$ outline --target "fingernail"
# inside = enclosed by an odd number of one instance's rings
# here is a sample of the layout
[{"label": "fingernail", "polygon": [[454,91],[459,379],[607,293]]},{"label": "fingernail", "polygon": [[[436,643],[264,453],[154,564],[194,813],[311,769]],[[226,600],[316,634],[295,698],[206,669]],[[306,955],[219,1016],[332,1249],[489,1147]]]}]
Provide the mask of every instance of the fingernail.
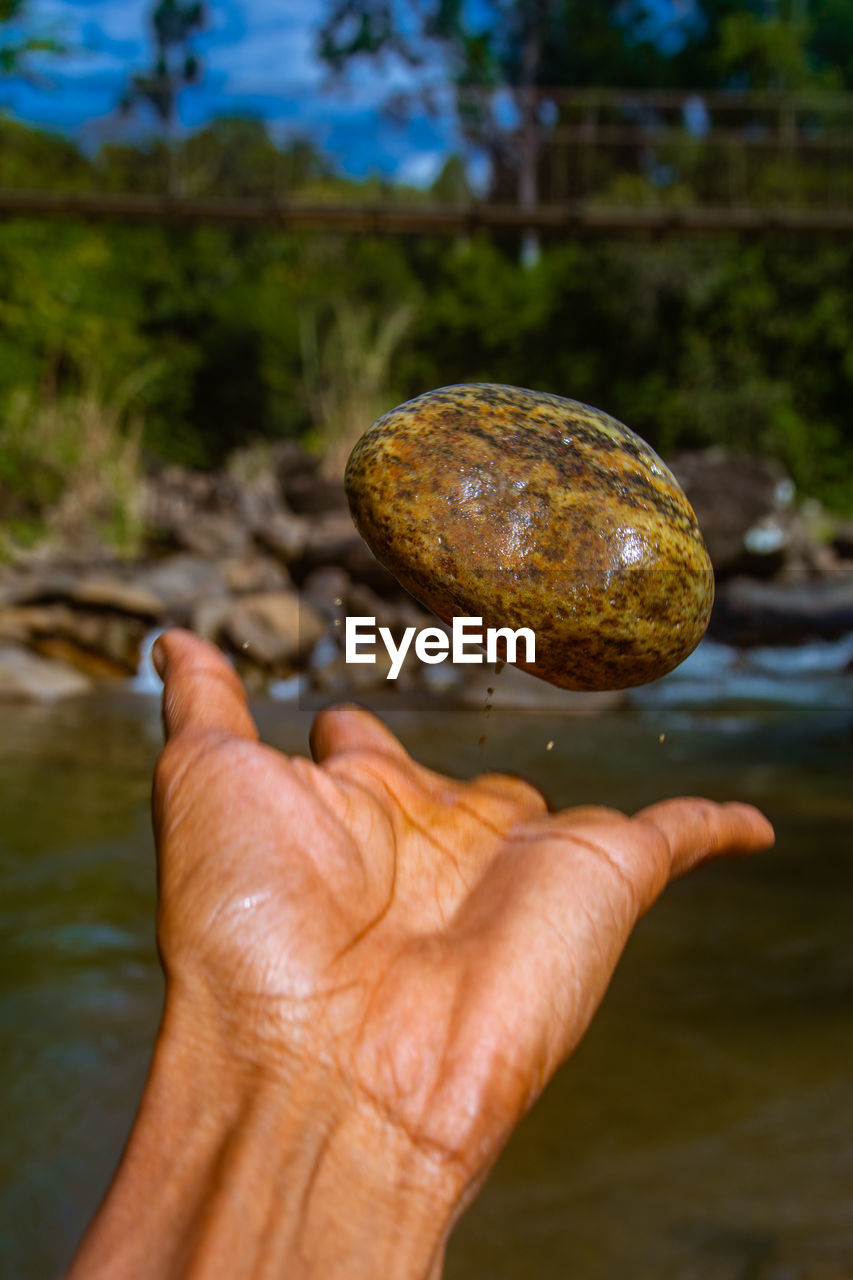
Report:
[{"label": "fingernail", "polygon": [[165,680],[165,674],[167,663],[167,657],[161,635],[157,637],[152,646],[151,655],[152,662],[161,680]]}]

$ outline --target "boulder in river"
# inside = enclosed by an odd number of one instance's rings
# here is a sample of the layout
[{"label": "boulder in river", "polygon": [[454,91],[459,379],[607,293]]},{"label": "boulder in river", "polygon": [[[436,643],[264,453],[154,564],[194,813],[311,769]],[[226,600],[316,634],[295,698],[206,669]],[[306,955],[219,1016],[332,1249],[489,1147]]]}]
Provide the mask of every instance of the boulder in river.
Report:
[{"label": "boulder in river", "polygon": [[759,459],[718,449],[685,453],[670,458],[668,464],[683,488],[695,512],[718,579],[740,572],[768,576],[779,570],[789,554],[797,523],[792,507],[795,495],[794,486],[781,464],[772,459]]},{"label": "boulder in river", "polygon": [[35,654],[20,647],[0,642],[0,701],[27,701],[48,702],[89,693],[93,686],[92,681],[86,676],[62,663]]},{"label": "boulder in river", "polygon": [[308,520],[283,510],[276,512],[255,527],[255,538],[259,543],[288,566],[298,559],[304,552],[310,536],[310,526]]},{"label": "boulder in river", "polygon": [[70,603],[58,603],[18,606],[0,612],[0,637],[16,641],[39,653],[64,662],[91,675],[121,677],[136,674],[143,638],[150,628],[150,619],[101,609],[73,607]]},{"label": "boulder in river", "polygon": [[267,670],[279,674],[284,674],[307,655],[326,629],[326,622],[307,602],[303,601],[293,592],[278,591],[245,595],[233,601],[220,622],[219,635],[234,651]]},{"label": "boulder in river", "polygon": [[309,536],[302,555],[292,566],[293,576],[298,583],[318,569],[332,567],[342,570],[353,580],[367,585],[381,594],[389,596],[399,596],[400,586],[394,576],[376,557],[354,527],[349,513],[345,510],[328,512],[311,522]]},{"label": "boulder in river", "polygon": [[68,594],[68,599],[77,605],[153,620],[157,619],[163,612],[163,604],[159,596],[142,585],[113,576],[95,575],[86,577],[76,582]]},{"label": "boulder in river", "polygon": [[795,582],[767,582],[741,577],[731,579],[719,588],[710,626],[710,633],[714,638],[734,646],[793,645],[816,639],[834,640],[853,630],[853,570],[835,572],[822,578]]}]

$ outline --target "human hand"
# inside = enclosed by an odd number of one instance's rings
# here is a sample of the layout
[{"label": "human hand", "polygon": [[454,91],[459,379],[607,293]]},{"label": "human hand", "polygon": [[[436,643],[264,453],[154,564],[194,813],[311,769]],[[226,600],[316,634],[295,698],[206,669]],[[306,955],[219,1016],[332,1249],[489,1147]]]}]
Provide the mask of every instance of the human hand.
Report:
[{"label": "human hand", "polygon": [[[549,815],[540,792],[516,778],[492,773],[463,784],[416,765],[390,731],[368,712],[343,706],[319,715],[311,735],[313,762],[259,745],[239,679],[216,650],[186,633],[172,632],[158,642],[167,742],[156,771],[154,798],[160,896],[158,939],[167,979],[166,1010],[146,1096],[117,1181],[81,1250],[72,1276],[437,1276],[449,1229],[482,1182],[510,1133],[588,1026],[635,922],[671,880],[708,856],[754,852],[773,843],[770,824],[750,806],[685,799],[657,803],[631,818],[598,806]],[[141,1234],[134,1211],[144,1196],[157,1227]]]}]

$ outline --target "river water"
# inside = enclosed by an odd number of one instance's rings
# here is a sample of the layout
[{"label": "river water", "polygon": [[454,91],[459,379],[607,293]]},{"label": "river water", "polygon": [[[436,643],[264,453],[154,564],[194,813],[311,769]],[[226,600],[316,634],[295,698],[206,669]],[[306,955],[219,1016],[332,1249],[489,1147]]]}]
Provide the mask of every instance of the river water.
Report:
[{"label": "river water", "polygon": [[[706,642],[677,673],[633,695],[627,708],[592,720],[501,713],[499,680],[491,713],[390,713],[387,718],[418,759],[460,776],[506,766],[535,780],[558,806],[598,800],[630,810],[667,795],[695,793],[753,801],[777,825],[777,849],[751,861],[713,864],[677,884],[639,925],[592,1030],[506,1149],[484,1193],[454,1233],[448,1260],[448,1280],[557,1280],[836,1280],[853,1275],[853,691],[843,669],[853,655],[852,638],[838,643],[741,655]],[[162,993],[153,933],[154,867],[147,808],[151,769],[159,744],[158,705],[144,687],[49,707],[5,706],[0,713],[0,1226],[0,1275],[13,1280],[59,1275],[114,1168],[142,1086]],[[263,738],[284,749],[304,751],[309,716],[271,699],[255,707]]]}]

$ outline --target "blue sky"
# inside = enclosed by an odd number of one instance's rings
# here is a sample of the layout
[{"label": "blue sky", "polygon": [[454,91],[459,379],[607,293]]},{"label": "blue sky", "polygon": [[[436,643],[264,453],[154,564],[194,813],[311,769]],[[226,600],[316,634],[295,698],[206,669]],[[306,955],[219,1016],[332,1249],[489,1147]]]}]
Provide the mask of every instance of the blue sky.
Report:
[{"label": "blue sky", "polygon": [[[309,133],[335,156],[342,169],[359,177],[375,170],[421,184],[432,181],[455,142],[450,113],[434,122],[422,116],[401,128],[381,118],[379,107],[390,91],[411,87],[410,73],[402,66],[385,66],[380,72],[365,65],[352,67],[346,85],[330,91],[328,74],[313,53],[324,0],[207,0],[208,24],[195,43],[203,71],[201,82],[184,91],[180,104],[181,128],[192,129],[216,114],[252,113],[268,120],[277,135]],[[68,50],[62,57],[30,57],[31,77],[0,81],[0,105],[17,118],[33,124],[62,129],[92,145],[127,128],[115,108],[130,71],[146,69],[152,55],[147,29],[148,0],[30,0],[27,10],[26,32],[56,37]]]},{"label": "blue sky", "polygon": [[[315,55],[317,31],[329,0],[206,0],[208,24],[194,43],[203,67],[201,82],[184,90],[179,104],[180,127],[189,131],[217,114],[251,113],[268,120],[276,137],[309,134],[353,177],[379,172],[406,182],[425,186],[436,177],[449,153],[459,148],[450,107],[434,119],[419,111],[405,126],[393,125],[379,110],[391,91],[413,88],[412,71],[400,63],[376,67],[363,62],[350,66],[345,87],[330,88],[329,75]],[[132,129],[138,132],[139,123],[121,119],[115,107],[130,73],[150,66],[152,46],[146,22],[151,0],[27,0],[26,33],[52,36],[67,48],[61,57],[32,56],[28,65],[34,77],[0,80],[0,107],[27,123],[65,130],[89,146]],[[693,11],[693,0],[655,0],[656,36],[663,44],[678,36],[679,23]],[[469,13],[482,21],[488,6],[480,0],[469,0]],[[474,167],[473,180],[486,180]],[[439,68],[432,67],[433,79],[440,79]]]}]

